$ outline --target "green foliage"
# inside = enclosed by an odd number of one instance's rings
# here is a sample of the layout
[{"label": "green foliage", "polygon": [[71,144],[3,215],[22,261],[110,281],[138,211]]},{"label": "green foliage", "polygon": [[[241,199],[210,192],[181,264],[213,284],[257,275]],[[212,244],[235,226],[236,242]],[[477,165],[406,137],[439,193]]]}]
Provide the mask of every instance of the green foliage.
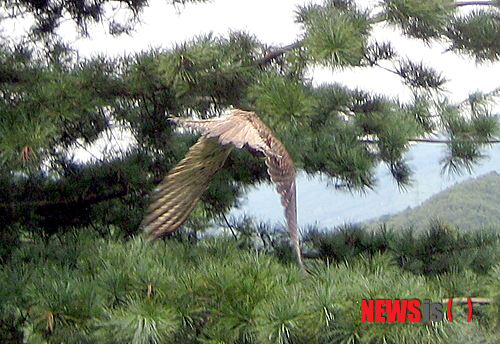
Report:
[{"label": "green foliage", "polygon": [[[475,338],[492,339],[497,335],[495,324],[498,320],[498,305],[474,306],[473,325],[465,334],[460,318],[466,318],[466,310],[455,305],[454,322],[433,323],[431,327],[421,323],[364,323],[360,321],[360,299],[428,299],[435,302],[452,297],[497,297],[498,254],[490,254],[497,251],[498,234],[460,234],[436,225],[425,234],[417,236],[410,232],[367,231],[359,227],[345,228],[339,231],[311,234],[304,244],[307,257],[320,246],[324,261],[308,259],[309,275],[305,275],[293,264],[282,264],[276,256],[281,252],[264,247],[259,251],[252,245],[243,245],[231,236],[206,237],[195,244],[172,240],[149,243],[137,238],[127,241],[105,240],[95,236],[95,232],[83,229],[47,241],[27,241],[15,251],[10,262],[0,269],[0,306],[3,316],[0,320],[3,341],[24,337],[24,341],[38,343],[86,342],[115,343],[185,343],[208,342],[241,343],[343,343],[355,341],[359,343],[388,342],[401,343],[445,342],[458,344],[465,335]],[[479,268],[478,258],[489,254],[490,263]]]},{"label": "green foliage", "polygon": [[402,30],[405,35],[421,39],[427,41],[431,39],[440,37],[443,33],[443,27],[449,22],[453,7],[453,1],[449,0],[427,0],[423,1],[411,0],[384,0],[383,5],[385,17],[389,23],[396,25]]},{"label": "green foliage", "polygon": [[485,96],[479,94],[473,94],[463,105],[469,110],[470,108],[469,116],[463,116],[462,112],[458,106],[443,104],[442,109],[441,117],[449,137],[448,148],[449,152],[444,161],[445,168],[457,172],[464,169],[471,171],[474,163],[478,161],[482,156],[481,151],[481,144],[487,142],[495,135],[498,129],[498,124],[497,119],[492,116],[482,103]]},{"label": "green foliage", "polygon": [[[93,238],[84,231],[76,236],[76,260],[66,260],[64,252],[42,244],[31,243],[32,248],[38,247],[43,254],[15,256],[10,269],[2,268],[2,279],[15,293],[6,292],[3,307],[13,307],[27,317],[19,326],[29,342],[118,342],[191,343],[199,341],[237,343],[258,343],[323,342],[327,339],[337,344],[348,338],[359,338],[361,343],[392,338],[396,342],[419,342],[423,340],[438,340],[444,334],[453,335],[453,327],[447,325],[426,333],[410,323],[398,325],[396,330],[391,324],[374,325],[359,322],[359,300],[363,298],[408,298],[419,294],[431,299],[439,298],[438,291],[422,278],[400,273],[396,265],[390,263],[387,256],[375,255],[370,258],[354,258],[350,264],[335,266],[317,264],[308,278],[293,265],[283,266],[272,256],[257,252],[239,249],[232,238],[206,239],[197,246],[172,241],[149,244],[137,239],[122,243]],[[24,281],[20,283],[18,274],[23,271],[31,271],[30,275],[22,274]],[[385,334],[374,330],[373,326],[380,326]],[[385,287],[388,280],[394,288]]]},{"label": "green foliage", "polygon": [[[424,278],[401,272],[392,264],[386,255],[375,255],[371,258],[359,257],[350,264],[342,265],[335,269],[328,269],[321,271],[317,279],[329,286],[331,295],[327,298],[332,312],[329,329],[324,338],[336,343],[358,342],[363,343],[381,342],[404,343],[418,343],[428,341],[438,342],[443,340],[445,336],[453,331],[447,324],[441,323],[429,328],[422,324],[407,327],[408,323],[394,323],[391,327],[383,323],[376,324],[359,322],[359,300],[352,305],[352,301],[364,299],[408,299],[415,295],[433,300],[439,297],[437,290],[430,286]],[[320,311],[326,313],[325,308]]]},{"label": "green foliage", "polygon": [[333,68],[340,68],[360,65],[364,57],[368,33],[370,28],[367,14],[357,9],[353,1],[326,1],[323,6],[312,5],[307,7],[300,8],[297,17],[297,21],[301,23],[304,28],[306,38],[304,44],[312,60],[316,63]]},{"label": "green foliage", "polygon": [[138,344],[147,343],[164,343],[166,339],[172,336],[172,332],[179,327],[179,319],[175,311],[169,309],[168,305],[160,300],[128,299],[124,306],[120,309],[108,311],[109,320],[103,324],[102,341],[111,333],[113,338],[118,342]]},{"label": "green foliage", "polygon": [[[361,255],[367,255],[371,257],[377,254],[387,254],[392,256],[392,260],[405,270],[412,272],[417,275],[433,276],[451,273],[463,273],[468,270],[472,270],[476,274],[486,274],[490,272],[500,256],[500,252],[497,247],[500,238],[496,232],[483,230],[466,233],[461,233],[437,221],[431,221],[427,231],[417,232],[412,229],[390,230],[384,227],[374,230],[367,229],[356,225],[347,226],[328,231],[313,229],[308,232],[304,241],[306,246],[310,251],[309,255],[328,261],[339,262],[349,262]],[[470,283],[465,285],[470,287]]]},{"label": "green foliage", "polygon": [[20,242],[19,240],[20,232],[18,228],[8,227],[0,232],[0,265],[5,263],[10,259],[13,252]]},{"label": "green foliage", "polygon": [[396,72],[404,79],[405,84],[412,87],[416,88],[420,88],[426,90],[432,90],[434,89],[439,90],[446,80],[440,73],[431,67],[425,66],[421,63],[417,64],[411,61],[401,61],[399,66]]},{"label": "green foliage", "polygon": [[[417,269],[412,272],[401,270],[387,244],[399,240],[402,246],[419,248],[418,240],[429,241],[428,237],[403,237],[389,232],[373,233],[347,228],[328,239],[339,238],[352,252],[336,261],[322,262],[309,260],[310,275],[306,276],[292,264],[283,265],[272,255],[239,246],[232,237],[206,238],[195,245],[173,241],[148,243],[138,238],[125,242],[99,239],[88,230],[72,233],[46,244],[42,242],[26,242],[26,247],[16,251],[10,264],[1,269],[2,310],[6,311],[1,323],[4,328],[13,325],[8,335],[24,336],[27,342],[174,343],[216,342],[233,343],[343,343],[355,341],[359,343],[388,342],[398,343],[459,342],[463,334],[461,321],[435,323],[431,326],[418,323],[364,323],[360,321],[360,299],[428,299],[435,302],[454,296],[488,296],[497,290],[489,276],[468,270],[455,270],[426,279]],[[495,306],[491,305],[488,312],[484,307],[475,311],[473,319],[476,325],[492,328],[487,332],[475,332],[468,334],[484,339],[497,333],[491,325],[496,321]],[[427,246],[457,245],[446,231],[442,235]],[[62,250],[71,243],[73,259],[68,259],[68,251]],[[497,268],[488,268],[494,284]],[[474,250],[474,240],[468,239],[472,245],[462,249]],[[462,313],[454,311],[454,321]],[[407,261],[420,258],[407,255]]]},{"label": "green foliage", "polygon": [[176,46],[173,50],[162,55],[159,59],[158,71],[168,85],[174,89],[175,95],[182,103],[186,107],[206,115],[208,111],[213,111],[213,106],[224,108],[231,105],[236,106],[242,106],[241,101],[242,96],[255,77],[256,70],[252,66],[259,43],[251,36],[242,32],[232,32],[228,38],[208,36],[204,36],[186,43]]},{"label": "green foliage", "polygon": [[[483,232],[461,234],[456,230],[436,221],[431,221],[430,225],[428,230],[416,236],[412,230],[402,234],[391,246],[397,260],[402,267],[410,271],[429,276],[453,271],[460,272],[466,269],[471,269],[478,273],[484,273],[490,270],[495,263],[499,253],[496,248],[499,238],[497,234],[487,235]],[[486,255],[490,255],[490,259],[486,261]]]},{"label": "green foliage", "polygon": [[4,309],[0,318],[0,333],[2,333],[1,337],[2,343],[9,344],[17,344],[23,343],[23,333],[20,328],[23,322],[23,318],[9,312]]},{"label": "green foliage", "polygon": [[316,228],[309,231],[305,240],[306,242],[310,242],[314,250],[318,252],[319,257],[323,259],[330,259],[341,262],[349,260],[361,254],[368,254],[372,255],[378,252],[383,253],[389,249],[391,242],[391,238],[395,234],[384,229],[377,231],[368,231],[361,227],[354,225],[348,225],[348,226],[337,228],[332,232],[320,231]]},{"label": "green foliage", "polygon": [[498,61],[500,54],[500,46],[498,42],[499,18],[498,10],[494,9],[480,9],[461,15],[455,17],[452,25],[446,34],[452,42],[451,49],[457,52],[475,57],[477,62]]},{"label": "green foliage", "polygon": [[311,101],[307,89],[301,84],[294,80],[277,75],[270,75],[261,79],[254,85],[250,91],[249,96],[254,99],[255,104],[269,120],[269,124],[275,127],[289,126],[290,122],[295,123],[304,121],[300,118],[310,116],[310,105]]},{"label": "green foliage", "polygon": [[[310,126],[313,131],[310,140],[306,146],[306,153],[304,157],[305,171],[312,173],[319,171],[338,179],[340,186],[344,184],[349,188],[373,187],[374,183],[372,167],[381,161],[387,164],[396,181],[402,186],[406,185],[410,182],[411,171],[404,159],[404,155],[409,145],[411,138],[422,134],[432,127],[428,122],[429,112],[428,104],[417,96],[412,103],[402,105],[386,97],[376,96],[357,90],[350,90],[336,85],[334,86],[323,86],[317,89],[315,93],[314,113],[311,119]],[[328,156],[327,160],[323,159],[324,154]]]}]

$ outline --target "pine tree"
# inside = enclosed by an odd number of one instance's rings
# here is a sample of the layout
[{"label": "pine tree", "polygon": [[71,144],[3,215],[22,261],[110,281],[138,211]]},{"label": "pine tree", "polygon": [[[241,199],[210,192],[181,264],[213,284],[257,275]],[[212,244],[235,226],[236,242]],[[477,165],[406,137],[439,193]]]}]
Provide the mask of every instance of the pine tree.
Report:
[{"label": "pine tree", "polygon": [[[457,104],[442,91],[447,79],[438,70],[399,52],[395,44],[373,34],[376,25],[388,25],[409,39],[418,39],[429,45],[442,44],[449,51],[481,63],[496,63],[500,58],[500,10],[495,1],[458,3],[451,0],[385,0],[366,9],[349,0],[329,0],[299,7],[295,17],[303,35],[285,47],[271,47],[250,33],[232,32],[224,36],[204,35],[174,46],[117,58],[99,57],[80,59],[57,33],[64,16],[69,16],[84,35],[89,24],[105,21],[113,34],[131,30],[147,1],[125,1],[131,21],[114,22],[105,1],[2,1],[2,11],[15,18],[33,19],[33,30],[17,42],[3,36],[0,48],[0,257],[1,267],[0,330],[9,329],[10,341],[20,341],[23,333],[33,342],[174,342],[274,343],[325,342],[432,342],[461,331],[452,324],[434,327],[367,327],[359,323],[357,306],[342,301],[363,298],[409,298],[410,292],[433,299],[445,298],[426,277],[398,270],[382,247],[372,241],[368,258],[353,254],[353,265],[339,263],[334,269],[318,261],[313,282],[302,282],[302,276],[286,264],[286,255],[278,243],[271,248],[283,257],[282,262],[254,252],[242,253],[225,241],[192,246],[182,239],[147,247],[138,238],[125,243],[109,240],[136,235],[151,190],[197,138],[191,132],[179,132],[167,118],[171,116],[213,117],[231,106],[257,112],[286,146],[298,168],[310,174],[322,173],[338,186],[354,190],[375,187],[374,170],[384,163],[402,188],[410,183],[412,171],[404,159],[410,143],[427,141],[443,144],[448,148],[444,166],[453,171],[468,170],[483,157],[482,146],[498,142],[498,122],[491,108],[500,88],[487,93],[476,92]],[[211,219],[224,215],[249,187],[267,180],[265,168],[258,157],[244,151],[234,151],[203,197],[186,227],[199,231]],[[414,95],[408,102],[338,84],[312,85],[308,72],[314,66],[328,67],[333,73],[343,69],[380,68],[399,76]],[[469,255],[478,259],[457,272],[447,267],[443,290],[453,291],[457,280],[491,269],[492,262],[481,263],[481,255]],[[419,256],[422,264],[432,265],[435,261],[422,259],[422,250],[401,251],[402,257]],[[81,163],[73,153],[78,148],[90,151],[91,159]],[[84,235],[96,232],[99,238],[72,237],[76,228]],[[116,136],[127,135],[127,145],[121,146]],[[495,286],[498,268],[491,276]],[[494,311],[488,324],[496,323]],[[384,287],[388,277],[391,288]]]},{"label": "pine tree", "polygon": [[[478,63],[494,63],[498,58],[498,8],[488,2],[471,10],[463,10],[466,4],[449,1],[385,1],[368,10],[346,0],[299,7],[296,18],[303,31],[302,38],[285,47],[273,49],[247,33],[233,32],[226,37],[200,36],[169,49],[160,49],[121,58],[76,59],[67,49],[55,49],[41,56],[35,46],[4,44],[2,50],[1,88],[3,93],[1,132],[2,193],[0,203],[4,227],[43,228],[42,234],[47,235],[72,226],[117,227],[121,236],[137,232],[147,195],[165,172],[178,161],[194,138],[176,131],[168,116],[212,116],[232,106],[256,111],[272,128],[288,148],[298,168],[312,174],[323,173],[341,187],[356,189],[375,186],[374,169],[383,162],[402,188],[410,183],[412,171],[404,159],[410,143],[422,141],[441,142],[449,148],[444,165],[451,170],[469,169],[483,157],[481,146],[496,142],[498,124],[490,108],[498,90],[485,94],[475,92],[461,103],[452,103],[442,89],[446,79],[431,66],[397,53],[392,43],[372,35],[372,28],[378,25],[390,25],[409,38],[422,40],[429,45],[439,42],[458,54],[475,58]],[[247,186],[267,179],[265,172],[258,159],[245,152],[235,152],[207,192],[197,213],[207,218],[222,214],[235,205]],[[312,86],[307,75],[308,68],[316,65],[326,66],[334,72],[347,68],[383,68],[400,76],[402,81],[414,94],[413,100],[405,102],[337,84]],[[106,154],[81,164],[71,153],[75,148],[90,147],[98,143]],[[76,25],[85,25],[104,18],[98,15],[86,17],[74,14]],[[118,133],[129,135],[129,145],[121,150],[114,139]],[[40,14],[35,21],[45,18],[42,10],[26,5],[26,9]],[[130,3],[132,13],[139,14],[142,3]],[[393,64],[394,68],[381,67],[383,59]],[[45,34],[58,37],[55,26]],[[48,1],[44,8],[47,12],[52,4]]]}]

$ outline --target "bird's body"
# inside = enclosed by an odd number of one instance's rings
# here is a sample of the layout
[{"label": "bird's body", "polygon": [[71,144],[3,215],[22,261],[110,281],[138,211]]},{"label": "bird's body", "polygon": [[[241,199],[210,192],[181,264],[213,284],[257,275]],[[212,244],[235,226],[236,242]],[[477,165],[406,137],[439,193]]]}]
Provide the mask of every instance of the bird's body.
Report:
[{"label": "bird's body", "polygon": [[277,191],[281,196],[281,202],[284,207],[288,230],[295,256],[300,267],[304,269],[301,257],[297,227],[296,189],[295,182],[295,170],[293,162],[283,144],[273,135],[271,130],[265,125],[255,113],[236,109],[225,115],[211,119],[199,120],[175,119],[178,124],[200,130],[203,136],[191,147],[186,155],[167,175],[164,180],[160,183],[152,197],[152,201],[143,224],[148,235],[153,238],[157,238],[174,231],[182,224],[194,207],[208,186],[213,176],[223,165],[233,147],[240,148],[246,146],[263,154],[266,158],[266,163],[271,180],[276,184]]}]

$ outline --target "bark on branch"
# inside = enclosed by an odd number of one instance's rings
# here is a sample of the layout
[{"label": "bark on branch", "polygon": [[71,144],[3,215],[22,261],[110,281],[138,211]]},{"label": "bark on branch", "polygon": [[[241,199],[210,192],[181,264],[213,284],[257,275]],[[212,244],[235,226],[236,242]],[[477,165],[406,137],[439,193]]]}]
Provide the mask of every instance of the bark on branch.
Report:
[{"label": "bark on branch", "polygon": [[276,58],[284,54],[289,51],[299,47],[303,45],[303,40],[301,40],[294,43],[285,46],[280,48],[278,48],[269,52],[263,57],[259,59],[254,61],[254,64],[257,65],[261,66],[267,64]]},{"label": "bark on branch", "polygon": [[[36,200],[16,201],[14,200],[0,203],[0,209],[12,209],[18,207],[33,207],[40,208],[61,205],[90,205],[109,200],[122,197],[131,193],[130,185],[116,185],[111,188],[106,190],[102,190],[98,192],[84,192],[80,195],[64,199],[48,199],[50,198]],[[151,184],[157,184],[164,178],[160,176],[151,180]],[[146,195],[148,191],[141,191],[141,194]]]}]

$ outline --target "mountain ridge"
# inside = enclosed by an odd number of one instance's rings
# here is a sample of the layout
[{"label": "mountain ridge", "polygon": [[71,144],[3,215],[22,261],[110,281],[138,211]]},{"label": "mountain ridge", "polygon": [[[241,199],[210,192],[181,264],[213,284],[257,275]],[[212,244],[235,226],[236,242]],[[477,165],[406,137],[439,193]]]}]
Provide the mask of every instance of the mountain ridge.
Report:
[{"label": "mountain ridge", "polygon": [[482,228],[500,228],[500,175],[495,170],[479,177],[469,179],[448,188],[434,195],[417,207],[407,209],[393,215],[385,215],[373,220],[362,223],[369,227],[380,227],[382,224],[389,228],[406,228],[411,227],[417,230],[422,230],[428,226],[429,221],[436,220],[452,225],[466,231]]}]

